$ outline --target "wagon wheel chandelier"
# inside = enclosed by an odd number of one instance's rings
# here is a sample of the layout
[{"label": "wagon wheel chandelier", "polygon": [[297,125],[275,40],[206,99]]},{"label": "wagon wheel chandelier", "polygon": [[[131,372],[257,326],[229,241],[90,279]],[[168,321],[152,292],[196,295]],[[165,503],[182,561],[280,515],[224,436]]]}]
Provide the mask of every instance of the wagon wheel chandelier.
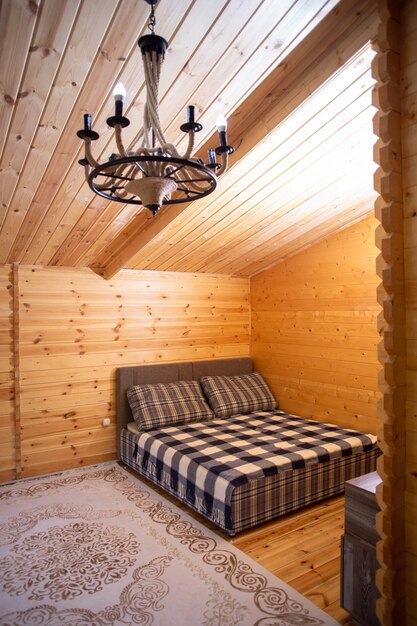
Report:
[{"label": "wagon wheel chandelier", "polygon": [[192,156],[195,142],[195,133],[202,130],[202,125],[195,121],[195,108],[192,104],[187,107],[187,121],[179,128],[188,135],[188,146],[182,155],[174,145],[166,141],[160,122],[158,108],[158,87],[161,68],[168,45],[168,41],[154,33],[156,21],[154,11],[158,0],[145,0],[151,7],[148,25],[150,33],[139,38],[138,45],[142,53],[146,88],[146,100],[144,108],[143,127],[133,144],[126,150],[122,138],[122,130],[131,123],[123,114],[123,103],[127,92],[119,82],[113,92],[115,103],[115,114],[107,119],[107,124],[114,129],[117,152],[112,154],[106,162],[99,163],[92,154],[91,143],[99,138],[99,134],[92,129],[92,118],[90,113],[84,114],[84,128],[77,132],[77,136],[84,140],[85,157],[78,162],[84,167],[87,182],[95,193],[109,200],[130,204],[143,205],[155,215],[162,205],[182,203],[197,200],[213,192],[217,185],[217,178],[227,170],[228,156],[235,150],[227,144],[226,131],[227,125],[224,116],[219,116],[217,123],[220,144],[217,148],[208,150],[208,162]]}]

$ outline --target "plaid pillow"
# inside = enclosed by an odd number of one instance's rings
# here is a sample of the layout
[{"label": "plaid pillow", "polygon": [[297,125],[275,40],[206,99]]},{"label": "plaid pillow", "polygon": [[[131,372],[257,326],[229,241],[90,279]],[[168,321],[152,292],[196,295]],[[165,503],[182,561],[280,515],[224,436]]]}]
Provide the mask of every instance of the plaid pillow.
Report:
[{"label": "plaid pillow", "polygon": [[127,392],[128,401],[132,411],[133,417],[139,429],[143,431],[157,429],[168,426],[191,422],[211,420],[214,416],[203,395],[198,381],[180,381],[171,383],[151,384],[131,387]]},{"label": "plaid pillow", "polygon": [[277,403],[267,384],[259,373],[256,372],[251,374],[246,374],[234,376],[208,376],[201,378],[200,382],[206,397],[217,418],[223,418],[238,414],[246,414],[261,410],[271,410],[277,408]]}]

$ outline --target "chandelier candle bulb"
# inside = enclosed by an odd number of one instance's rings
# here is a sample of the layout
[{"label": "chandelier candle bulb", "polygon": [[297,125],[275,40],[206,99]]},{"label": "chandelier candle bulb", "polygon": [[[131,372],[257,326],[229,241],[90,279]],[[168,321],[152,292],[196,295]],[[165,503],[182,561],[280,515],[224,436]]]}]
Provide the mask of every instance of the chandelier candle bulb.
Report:
[{"label": "chandelier candle bulb", "polygon": [[123,102],[126,97],[126,90],[124,86],[120,81],[119,83],[117,83],[113,91],[113,94],[115,101],[122,100]]},{"label": "chandelier candle bulb", "polygon": [[227,128],[227,121],[224,115],[219,115],[217,118],[216,122],[216,126],[219,133],[221,132],[225,132]]},{"label": "chandelier candle bulb", "polygon": [[[227,127],[227,120],[223,115],[219,115],[216,121],[216,125],[219,135],[220,145],[215,149],[216,155],[227,155],[233,153],[234,149],[230,146],[227,143],[226,131]],[[222,173],[227,166],[227,162],[224,162],[223,165]]]},{"label": "chandelier candle bulb", "polygon": [[113,94],[115,102],[115,117],[119,117],[123,115],[123,106],[124,100],[126,96],[126,91],[122,83],[117,83],[113,91]]}]

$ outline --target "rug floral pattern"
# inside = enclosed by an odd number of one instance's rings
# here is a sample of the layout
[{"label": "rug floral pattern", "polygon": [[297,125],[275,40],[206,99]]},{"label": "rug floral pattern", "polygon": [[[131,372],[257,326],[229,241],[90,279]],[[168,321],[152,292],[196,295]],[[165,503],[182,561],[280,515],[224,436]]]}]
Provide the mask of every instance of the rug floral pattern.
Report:
[{"label": "rug floral pattern", "polygon": [[0,487],[1,524],[0,532],[0,623],[4,626],[24,624],[54,626],[58,624],[108,626],[115,624],[215,626],[291,626],[336,625],[334,621],[277,578],[269,574],[225,541],[154,492],[115,463],[110,463],[83,470],[70,470],[60,475],[24,481]]},{"label": "rug floral pattern", "polygon": [[13,546],[9,554],[0,561],[0,586],[11,595],[21,595],[26,593],[29,599],[42,600],[46,598],[57,601],[76,597],[83,593],[92,594],[103,589],[104,585],[117,581],[126,574],[128,566],[134,565],[140,547],[132,533],[127,534],[122,528],[80,521],[63,526],[53,526],[47,530],[27,537]]}]

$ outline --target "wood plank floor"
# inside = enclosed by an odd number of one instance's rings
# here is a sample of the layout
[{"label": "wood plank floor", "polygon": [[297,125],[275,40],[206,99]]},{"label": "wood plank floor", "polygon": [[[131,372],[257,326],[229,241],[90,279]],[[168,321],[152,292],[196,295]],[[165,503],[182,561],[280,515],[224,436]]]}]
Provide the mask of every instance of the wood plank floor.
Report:
[{"label": "wood plank floor", "polygon": [[266,524],[238,534],[236,537],[228,540],[268,570],[293,587],[342,624],[350,625],[349,614],[340,607],[340,540],[343,533],[344,515],[344,496],[338,496],[324,502]]},{"label": "wood plank floor", "polygon": [[309,599],[341,624],[353,626],[349,620],[349,614],[340,607],[340,542],[344,527],[344,496],[337,496],[320,503],[241,533],[232,538],[175,498],[122,464],[124,468],[142,480],[161,495],[224,538]]}]

